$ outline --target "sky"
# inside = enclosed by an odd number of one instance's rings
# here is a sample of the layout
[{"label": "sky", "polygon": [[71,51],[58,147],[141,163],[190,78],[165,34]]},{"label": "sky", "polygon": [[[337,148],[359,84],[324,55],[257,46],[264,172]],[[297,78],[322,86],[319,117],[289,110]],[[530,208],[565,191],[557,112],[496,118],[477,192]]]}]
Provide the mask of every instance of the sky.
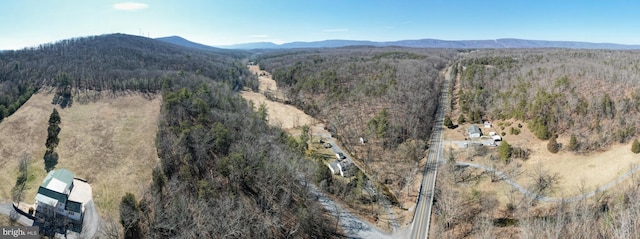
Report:
[{"label": "sky", "polygon": [[605,1],[575,0],[373,0],[155,0],[126,2],[122,1],[96,0],[3,0],[0,6],[0,49],[19,49],[76,37],[117,33],[146,36],[153,38],[177,35],[198,43],[217,46],[251,42],[273,42],[278,44],[297,41],[315,41],[332,39],[386,41],[418,39],[467,40],[479,40],[509,38],[617,43],[624,44],[640,44],[640,1],[630,0],[609,0]]}]

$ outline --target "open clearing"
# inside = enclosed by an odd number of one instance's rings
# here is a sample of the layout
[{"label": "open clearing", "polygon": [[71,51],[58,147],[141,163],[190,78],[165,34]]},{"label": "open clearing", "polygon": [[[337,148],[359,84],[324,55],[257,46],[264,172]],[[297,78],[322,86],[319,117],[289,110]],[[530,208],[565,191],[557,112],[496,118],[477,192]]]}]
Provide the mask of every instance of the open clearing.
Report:
[{"label": "open clearing", "polygon": [[53,93],[45,93],[41,92],[35,94],[15,113],[0,123],[0,178],[4,183],[0,187],[0,200],[11,200],[10,192],[15,180],[20,155],[26,154],[30,156],[29,178],[23,201],[29,203],[33,203],[37,188],[46,175],[42,158],[46,149],[44,144],[46,140],[48,119],[54,107],[58,108],[61,118],[60,142],[56,150],[60,156],[57,168],[66,168],[73,172],[75,177],[86,179],[92,187],[94,200],[101,215],[118,218],[118,208],[121,197],[127,192],[133,192],[139,199],[143,189],[151,180],[151,171],[159,162],[155,145],[156,132],[161,100],[159,96],[150,96],[137,93],[126,93],[117,97],[104,95],[98,101],[84,104],[74,103],[72,107],[62,109],[51,104]]},{"label": "open clearing", "polygon": [[292,129],[306,125],[312,126],[316,123],[315,119],[307,114],[291,105],[281,103],[267,99],[264,94],[266,92],[277,92],[276,82],[271,78],[271,74],[265,71],[260,70],[258,65],[252,65],[248,67],[251,72],[258,75],[259,83],[259,93],[248,91],[242,91],[240,94],[243,98],[254,103],[254,107],[258,108],[260,105],[265,104],[267,108],[267,119],[270,125],[280,127],[288,131]]},{"label": "open clearing", "polygon": [[[557,197],[569,197],[593,190],[616,179],[631,169],[631,167],[640,163],[640,158],[630,151],[631,144],[617,144],[610,147],[606,152],[593,152],[585,154],[577,154],[564,149],[554,155],[547,150],[547,141],[538,139],[527,129],[526,124],[521,123],[523,126],[519,135],[507,134],[504,138],[510,145],[531,149],[531,154],[528,160],[514,159],[512,163],[521,165],[516,169],[522,173],[515,179],[519,184],[525,187],[532,184],[531,177],[537,167],[541,167],[546,171],[559,175],[560,179],[556,190],[548,196]],[[474,157],[473,162],[489,166],[494,166],[503,171],[505,166],[502,162],[489,160],[485,157]],[[469,125],[464,125],[460,128],[453,130],[446,129],[445,139],[461,140],[461,131],[465,130]],[[486,185],[477,185],[481,188],[494,188],[498,194],[508,191],[508,185],[493,187]],[[466,154],[467,149],[458,149],[456,159],[463,160]],[[558,139],[559,144],[568,145],[569,137],[561,135]],[[507,122],[506,124],[516,127],[519,122]],[[496,154],[496,149],[492,148],[489,152]],[[445,148],[452,147],[457,148],[453,145],[445,145]]]},{"label": "open clearing", "polygon": [[260,105],[265,104],[267,108],[267,120],[270,125],[280,127],[283,129],[288,130],[306,125],[312,126],[316,122],[315,119],[293,106],[269,100],[263,94],[254,92],[243,91],[239,94],[247,100],[253,102],[255,108],[257,109]]}]

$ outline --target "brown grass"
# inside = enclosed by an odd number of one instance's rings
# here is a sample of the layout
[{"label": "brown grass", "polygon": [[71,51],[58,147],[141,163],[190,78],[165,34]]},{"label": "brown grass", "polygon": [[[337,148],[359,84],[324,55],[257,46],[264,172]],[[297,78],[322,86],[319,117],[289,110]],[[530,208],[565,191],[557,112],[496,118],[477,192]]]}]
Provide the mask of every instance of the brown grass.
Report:
[{"label": "brown grass", "polygon": [[[62,119],[59,145],[57,149],[60,158],[56,168],[66,168],[72,171],[76,177],[87,179],[93,189],[93,196],[100,214],[108,214],[116,218],[120,199],[126,192],[132,192],[139,197],[151,178],[151,171],[159,162],[155,145],[155,139],[161,99],[157,95],[150,98],[133,92],[122,96],[114,97],[103,95],[99,101],[84,104],[76,103],[71,108],[61,109],[56,106]],[[38,187],[45,175],[42,157],[45,151],[45,143],[48,117],[54,107],[51,103],[52,94],[42,92],[32,96],[18,111],[0,124],[0,178],[5,182],[15,182],[18,159],[23,152],[31,155],[30,169],[35,179],[28,182],[27,189],[23,200],[28,203],[32,202]],[[10,199],[10,191],[13,183],[0,185],[0,198],[6,200]]]},{"label": "brown grass", "polygon": [[9,216],[2,214],[0,214],[0,226],[24,226],[17,222],[15,222],[10,220]]},{"label": "brown grass", "polygon": [[[594,152],[587,154],[576,154],[565,149],[569,142],[569,136],[561,134],[557,141],[566,147],[557,154],[550,153],[547,149],[547,140],[538,140],[529,130],[524,122],[508,121],[504,124],[512,124],[504,129],[507,135],[503,137],[510,145],[531,149],[531,156],[526,162],[516,158],[511,164],[520,164],[519,169],[523,173],[515,181],[524,186],[531,184],[530,176],[536,167],[541,165],[545,170],[560,175],[560,180],[554,193],[549,196],[564,197],[577,195],[587,191],[592,191],[598,187],[610,182],[630,170],[632,165],[640,163],[640,158],[630,151],[631,143],[614,145],[604,152]],[[502,194],[506,193],[509,189],[504,186],[494,185],[486,179],[476,185],[480,189],[496,192],[501,202],[504,198]],[[501,171],[506,167],[503,163],[476,157],[472,159],[478,163],[490,166],[494,165]],[[445,140],[460,140],[460,131],[465,128],[445,131]],[[516,127],[519,122],[523,125],[520,135],[511,135],[508,130],[511,126]],[[457,160],[464,160],[465,149],[456,150]],[[495,153],[495,148],[489,151]],[[493,125],[497,129],[497,123]]]},{"label": "brown grass", "polygon": [[247,100],[253,102],[255,107],[260,107],[261,104],[266,104],[268,116],[267,118],[270,125],[280,127],[286,130],[290,130],[296,128],[306,125],[310,126],[316,123],[316,120],[295,107],[267,99],[263,94],[266,92],[277,92],[276,82],[271,78],[271,74],[265,71],[260,70],[258,65],[250,65],[249,70],[253,73],[259,75],[259,93],[247,91],[243,91],[239,94]]}]

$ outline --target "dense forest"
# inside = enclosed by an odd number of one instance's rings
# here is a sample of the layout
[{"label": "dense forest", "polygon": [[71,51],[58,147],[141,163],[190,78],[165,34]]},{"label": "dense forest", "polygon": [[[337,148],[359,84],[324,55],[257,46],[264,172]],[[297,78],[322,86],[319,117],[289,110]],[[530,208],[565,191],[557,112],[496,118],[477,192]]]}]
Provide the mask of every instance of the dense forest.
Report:
[{"label": "dense forest", "polygon": [[[457,63],[456,69],[461,75],[458,85],[457,104],[463,117],[475,122],[485,119],[514,119],[527,122],[530,130],[539,138],[545,140],[557,135],[574,138],[576,143],[570,150],[584,152],[603,149],[614,143],[625,143],[637,135],[639,122],[634,120],[640,113],[640,90],[638,82],[640,76],[639,55],[634,51],[550,49],[523,49],[519,50],[485,50],[469,52]],[[454,115],[454,119],[460,116]]]},{"label": "dense forest", "polygon": [[[453,50],[404,48],[394,47],[346,47],[329,49],[295,50],[267,52],[255,56],[255,60],[261,68],[272,73],[274,79],[286,97],[285,101],[301,109],[324,122],[326,126],[355,158],[360,168],[386,196],[391,202],[402,207],[401,201],[413,202],[415,196],[408,196],[416,191],[413,183],[420,171],[418,165],[427,146],[426,140],[430,135],[443,77],[442,73],[445,68],[456,56],[457,52]],[[359,202],[364,204],[372,199],[361,196]],[[359,197],[346,197],[351,202]],[[342,190],[327,188],[329,192]]]},{"label": "dense forest", "polygon": [[[248,53],[227,51],[206,52],[194,50],[142,37],[115,34],[100,36],[72,39],[28,49],[0,52],[0,111],[3,117],[13,112],[39,89],[54,89],[56,93],[52,103],[72,108],[74,101],[92,100],[90,92],[107,91],[116,95],[129,91],[162,94],[164,101],[159,122],[156,142],[161,163],[153,172],[152,184],[139,200],[132,194],[123,195],[120,207],[120,219],[126,238],[202,238],[326,238],[338,235],[334,226],[330,227],[319,205],[305,186],[310,173],[315,171],[315,164],[303,159],[302,153],[291,145],[289,136],[279,129],[267,126],[263,116],[253,112],[252,107],[234,92],[244,88],[257,89],[257,77],[249,73],[242,61]],[[105,236],[118,236],[118,227],[103,230]]]},{"label": "dense forest", "polygon": [[128,90],[153,93],[159,91],[166,80],[183,75],[199,75],[228,82],[236,89],[244,87],[257,88],[257,81],[244,78],[252,76],[244,74],[245,69],[237,59],[248,54],[241,52],[207,52],[194,50],[159,41],[151,41],[147,38],[118,34],[69,39],[22,50],[0,52],[0,120],[12,113],[42,86],[54,87],[58,96],[53,102],[65,106],[72,103],[72,95],[79,100],[87,98],[83,94],[90,90],[120,92]]}]

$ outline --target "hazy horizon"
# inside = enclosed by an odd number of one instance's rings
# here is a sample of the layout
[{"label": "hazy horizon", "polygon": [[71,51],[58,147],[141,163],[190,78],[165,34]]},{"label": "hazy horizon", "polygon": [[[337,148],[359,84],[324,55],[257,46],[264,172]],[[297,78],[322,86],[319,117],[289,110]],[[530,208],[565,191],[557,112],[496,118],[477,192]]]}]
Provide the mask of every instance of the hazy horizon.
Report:
[{"label": "hazy horizon", "polygon": [[633,45],[640,44],[640,32],[635,31],[640,24],[635,12],[640,2],[616,1],[599,2],[563,1],[559,2],[546,0],[527,3],[515,1],[417,1],[395,2],[375,0],[301,2],[293,0],[269,1],[252,0],[242,1],[211,1],[199,0],[175,1],[149,1],[127,2],[102,0],[98,1],[85,1],[73,0],[58,2],[26,0],[4,2],[0,13],[8,24],[1,24],[0,49],[20,49],[70,38],[115,33],[147,36],[152,38],[179,36],[194,42],[212,46],[220,46],[259,42],[271,42],[277,44],[292,42],[308,42],[328,40],[358,40],[382,42],[404,40],[434,39],[455,41],[460,40],[490,40],[506,38],[553,41],[568,41]]}]

